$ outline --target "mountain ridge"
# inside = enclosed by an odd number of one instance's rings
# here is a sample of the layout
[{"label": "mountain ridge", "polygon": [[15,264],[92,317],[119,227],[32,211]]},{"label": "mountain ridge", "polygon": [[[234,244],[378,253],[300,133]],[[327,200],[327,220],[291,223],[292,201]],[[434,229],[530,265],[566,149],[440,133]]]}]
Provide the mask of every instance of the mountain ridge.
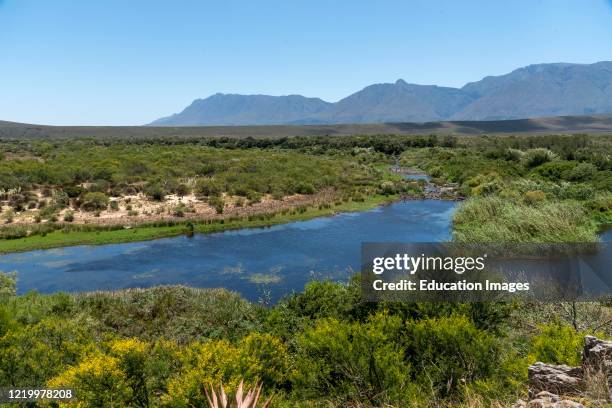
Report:
[{"label": "mountain ridge", "polygon": [[203,99],[196,99],[181,112],[156,120],[148,125],[155,126],[287,125],[414,122],[477,120],[506,120],[553,116],[612,114],[612,61],[602,61],[591,64],[554,63],[546,64],[534,64],[516,69],[507,74],[485,77],[478,81],[468,83],[460,88],[413,84],[400,79],[392,83],[379,83],[370,85],[334,103],[315,98],[292,94],[283,96],[227,94],[218,93]]}]

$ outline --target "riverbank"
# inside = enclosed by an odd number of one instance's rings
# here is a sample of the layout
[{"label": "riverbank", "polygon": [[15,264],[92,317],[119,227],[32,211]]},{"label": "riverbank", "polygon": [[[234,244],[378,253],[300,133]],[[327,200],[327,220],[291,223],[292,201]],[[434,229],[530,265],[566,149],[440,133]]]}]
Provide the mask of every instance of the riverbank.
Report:
[{"label": "riverbank", "polygon": [[21,238],[0,240],[0,254],[82,245],[100,245],[144,241],[195,233],[212,233],[245,228],[259,228],[296,221],[306,220],[318,217],[332,216],[339,213],[348,212],[365,211],[398,200],[400,195],[377,195],[365,197],[363,201],[349,201],[337,205],[330,203],[326,206],[308,208],[300,207],[288,212],[282,212],[271,214],[260,214],[242,218],[228,218],[204,220],[196,220],[174,221],[172,225],[159,225],[143,224],[125,228],[117,225],[117,230],[102,226],[98,229],[93,225],[91,230],[84,231],[59,229],[43,235],[34,235]]}]

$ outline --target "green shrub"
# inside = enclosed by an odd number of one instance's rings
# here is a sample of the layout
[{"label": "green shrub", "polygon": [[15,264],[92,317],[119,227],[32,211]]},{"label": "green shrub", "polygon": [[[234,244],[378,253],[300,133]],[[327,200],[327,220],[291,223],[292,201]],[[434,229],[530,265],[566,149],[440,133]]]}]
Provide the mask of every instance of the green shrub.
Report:
[{"label": "green shrub", "polygon": [[97,211],[106,209],[108,204],[109,199],[104,193],[98,192],[89,192],[84,195],[82,199],[81,206],[85,211]]},{"label": "green shrub", "polygon": [[612,210],[612,194],[607,196],[603,196],[597,197],[586,203],[587,208],[592,211],[599,212],[603,213]]},{"label": "green shrub", "polygon": [[191,190],[186,184],[181,183],[176,187],[175,192],[179,197],[182,197],[187,195],[190,194]]},{"label": "green shrub", "polygon": [[481,174],[470,178],[465,181],[463,188],[469,195],[482,196],[490,195],[500,191],[503,187],[503,182],[500,177],[497,173],[493,172],[485,175]]},{"label": "green shrub", "polygon": [[539,325],[540,333],[531,340],[530,356],[533,362],[538,361],[553,364],[565,364],[573,366],[581,365],[581,353],[583,345],[584,334],[577,332],[569,325],[555,324]]},{"label": "green shrub", "polygon": [[262,198],[262,194],[258,192],[253,190],[249,190],[246,196],[249,201],[249,204],[259,203],[260,202]]},{"label": "green shrub", "polygon": [[438,166],[436,166],[429,169],[429,175],[432,177],[437,178],[442,176],[443,174],[442,168]]},{"label": "green shrub", "polygon": [[394,183],[390,181],[383,181],[385,182],[381,183],[380,188],[381,194],[386,195],[391,195],[396,194],[397,190],[397,189]]},{"label": "green shrub", "polygon": [[17,276],[15,272],[9,273],[4,272],[0,271],[0,300],[4,297],[10,296],[14,296],[16,293],[16,288]]},{"label": "green shrub", "polygon": [[51,202],[53,206],[59,209],[63,208],[69,205],[69,198],[68,194],[63,191],[60,191],[54,190]]},{"label": "green shrub", "polygon": [[523,196],[523,200],[526,204],[530,205],[534,205],[538,203],[542,202],[546,200],[546,195],[543,191],[539,190],[532,190],[534,191],[529,191],[525,192]]},{"label": "green shrub", "polygon": [[553,152],[547,149],[543,148],[534,148],[526,151],[523,157],[523,163],[527,168],[531,168],[539,166],[545,163],[550,162],[556,159],[557,155]]},{"label": "green shrub", "polygon": [[284,338],[290,338],[295,332],[300,330],[314,320],[325,318],[334,318],[339,320],[364,318],[367,312],[361,297],[360,286],[355,280],[348,284],[344,284],[328,281],[315,281],[308,282],[303,291],[283,298],[275,308],[271,310],[266,319],[266,325],[269,331]]},{"label": "green shrub", "polygon": [[3,217],[5,221],[6,224],[8,224],[12,223],[14,219],[15,213],[13,209],[8,209],[3,215]]},{"label": "green shrub", "polygon": [[465,317],[452,317],[428,319],[412,322],[407,325],[407,340],[406,356],[412,367],[416,369],[416,380],[425,384],[431,384],[441,396],[447,396],[458,392],[462,384],[484,379],[494,376],[499,367],[501,350],[500,344],[493,335],[478,329]]},{"label": "green shrub", "polygon": [[400,339],[403,327],[401,319],[384,315],[375,315],[366,323],[347,323],[332,319],[319,320],[315,327],[308,329],[297,338],[298,355],[295,362],[296,368],[293,381],[299,394],[306,397],[317,397],[324,395],[348,400],[356,398],[369,401],[376,406],[402,399],[402,395],[407,390],[411,369],[404,361],[404,352],[401,347]]},{"label": "green shrub", "polygon": [[74,214],[72,211],[68,211],[64,214],[63,219],[66,222],[73,222],[74,220]]},{"label": "green shrub", "polygon": [[316,191],[313,185],[309,183],[304,182],[300,182],[296,185],[295,189],[295,193],[302,194],[312,194]]},{"label": "green shrub", "polygon": [[595,190],[592,186],[588,184],[578,183],[567,183],[562,186],[559,192],[559,198],[565,199],[582,200],[589,200],[595,197]]},{"label": "green shrub", "polygon": [[575,162],[567,161],[550,161],[539,166],[534,170],[543,177],[547,179],[552,181],[556,181],[564,179],[568,176],[566,175],[573,170],[575,166]]},{"label": "green shrub", "polygon": [[163,201],[165,197],[166,193],[165,191],[159,184],[155,183],[151,183],[146,186],[145,190],[145,194],[151,199],[157,201]]},{"label": "green shrub", "polygon": [[196,193],[201,196],[208,196],[206,197],[219,196],[223,192],[223,188],[221,186],[216,180],[212,179],[199,179],[196,185]]},{"label": "green shrub", "polygon": [[574,181],[587,181],[591,180],[597,171],[597,168],[593,164],[589,163],[581,163],[568,172],[566,179]]},{"label": "green shrub", "polygon": [[80,186],[76,185],[68,185],[63,187],[63,190],[69,198],[76,198],[78,197],[86,191]]},{"label": "green shrub", "polygon": [[524,154],[523,151],[516,149],[509,148],[505,150],[504,155],[505,160],[515,162],[520,162],[522,159]]},{"label": "green shrub", "polygon": [[221,197],[210,196],[208,200],[208,204],[214,208],[217,214],[222,214],[224,210],[224,199]]}]

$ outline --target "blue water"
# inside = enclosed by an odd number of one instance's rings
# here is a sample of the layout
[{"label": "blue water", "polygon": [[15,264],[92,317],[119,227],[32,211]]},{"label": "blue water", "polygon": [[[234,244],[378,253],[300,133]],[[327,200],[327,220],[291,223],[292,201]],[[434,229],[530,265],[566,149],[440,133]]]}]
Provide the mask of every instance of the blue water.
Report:
[{"label": "blue water", "polygon": [[41,292],[106,290],[167,284],[181,284],[198,287],[222,287],[240,292],[245,298],[258,300],[265,290],[273,301],[287,293],[301,290],[306,282],[313,278],[347,279],[360,266],[360,247],[363,242],[436,242],[450,240],[451,222],[456,203],[448,201],[421,200],[399,202],[364,212],[343,214],[265,228],[247,229],[211,234],[197,234],[191,238],[183,236],[144,242],[95,246],[80,246],[5,255],[0,257],[0,271],[18,271],[18,293],[34,290]]},{"label": "blue water", "polygon": [[407,174],[406,176],[405,174],[405,179],[410,180],[416,180],[414,181],[422,180],[429,181],[430,179],[430,177],[426,174]]}]

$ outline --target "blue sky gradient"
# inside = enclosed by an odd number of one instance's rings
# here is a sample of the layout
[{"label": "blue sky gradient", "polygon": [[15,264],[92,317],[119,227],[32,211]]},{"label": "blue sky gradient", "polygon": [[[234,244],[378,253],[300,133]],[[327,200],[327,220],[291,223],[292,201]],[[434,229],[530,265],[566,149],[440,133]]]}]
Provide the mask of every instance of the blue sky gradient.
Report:
[{"label": "blue sky gradient", "polygon": [[390,82],[402,78],[408,82],[459,87],[488,75],[499,75],[531,63],[558,62],[589,63],[612,59],[612,0],[528,0],[496,1],[380,0],[239,1],[69,0],[0,0],[0,76],[1,80],[0,119],[33,123],[73,125],[139,125],[181,110],[194,99],[218,92],[281,95],[292,93],[319,97],[332,102],[373,83]]}]

